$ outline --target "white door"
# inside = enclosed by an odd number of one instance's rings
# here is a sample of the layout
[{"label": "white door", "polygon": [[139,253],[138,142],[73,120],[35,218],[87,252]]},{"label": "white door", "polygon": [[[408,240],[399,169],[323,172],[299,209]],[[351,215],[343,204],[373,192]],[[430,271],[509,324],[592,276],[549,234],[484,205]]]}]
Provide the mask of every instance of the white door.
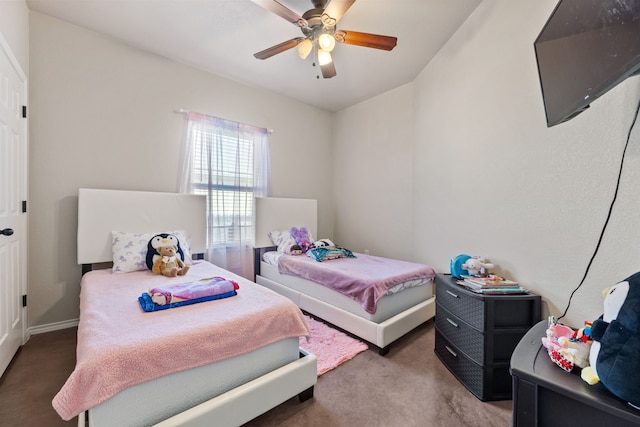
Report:
[{"label": "white door", "polygon": [[26,295],[26,257],[27,235],[27,215],[23,211],[23,201],[27,201],[27,120],[23,116],[23,108],[27,100],[26,78],[4,38],[0,33],[0,376],[4,371],[23,341],[24,334],[25,314],[22,295]]}]

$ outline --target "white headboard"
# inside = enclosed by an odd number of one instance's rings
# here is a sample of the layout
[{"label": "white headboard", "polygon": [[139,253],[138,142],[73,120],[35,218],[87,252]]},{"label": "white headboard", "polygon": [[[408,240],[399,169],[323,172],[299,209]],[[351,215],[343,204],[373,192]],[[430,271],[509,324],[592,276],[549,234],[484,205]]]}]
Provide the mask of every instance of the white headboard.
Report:
[{"label": "white headboard", "polygon": [[269,231],[280,230],[287,230],[294,226],[298,227],[305,226],[315,238],[317,235],[317,201],[312,199],[274,198],[263,198],[259,197],[255,199],[256,220],[255,235],[255,247],[260,248],[274,246],[268,235]]},{"label": "white headboard", "polygon": [[77,237],[78,249],[77,258],[79,264],[99,263],[112,261],[112,231],[135,232],[156,232],[172,230],[184,230],[191,240],[191,249],[193,254],[204,253],[206,249],[206,196],[187,194],[94,189],[79,189],[78,204],[78,233]]}]

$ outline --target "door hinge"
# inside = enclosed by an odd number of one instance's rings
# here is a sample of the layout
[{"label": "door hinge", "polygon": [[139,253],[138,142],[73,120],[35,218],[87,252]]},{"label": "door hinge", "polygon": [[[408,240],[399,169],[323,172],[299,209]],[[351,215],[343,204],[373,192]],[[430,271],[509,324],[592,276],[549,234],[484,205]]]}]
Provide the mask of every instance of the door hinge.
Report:
[{"label": "door hinge", "polygon": [[25,294],[26,295],[22,295],[22,307],[26,307],[27,305],[27,295]]},{"label": "door hinge", "polygon": [[22,106],[22,116],[23,118],[27,118],[27,106]]},{"label": "door hinge", "polygon": [[26,213],[27,211],[27,202],[28,201],[24,200],[22,202],[22,213]]}]

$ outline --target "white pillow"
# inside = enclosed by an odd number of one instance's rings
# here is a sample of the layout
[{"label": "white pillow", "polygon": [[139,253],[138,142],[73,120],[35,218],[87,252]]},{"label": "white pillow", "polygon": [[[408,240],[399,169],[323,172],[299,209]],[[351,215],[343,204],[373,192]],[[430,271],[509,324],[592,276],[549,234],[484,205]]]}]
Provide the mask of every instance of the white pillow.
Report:
[{"label": "white pillow", "polygon": [[[146,259],[148,243],[154,236],[164,232],[142,233],[135,233],[116,231],[112,231],[112,248],[113,264],[112,271],[115,273],[125,273],[142,270],[147,270]],[[181,230],[169,231],[165,233],[174,234],[178,239],[181,248],[184,254],[184,262],[187,266],[192,264],[189,242],[185,232]]]},{"label": "white pillow", "polygon": [[286,253],[292,245],[296,245],[297,243],[289,230],[283,230],[281,231],[275,230],[268,233],[269,236],[274,245],[278,246],[277,251],[281,253]]}]

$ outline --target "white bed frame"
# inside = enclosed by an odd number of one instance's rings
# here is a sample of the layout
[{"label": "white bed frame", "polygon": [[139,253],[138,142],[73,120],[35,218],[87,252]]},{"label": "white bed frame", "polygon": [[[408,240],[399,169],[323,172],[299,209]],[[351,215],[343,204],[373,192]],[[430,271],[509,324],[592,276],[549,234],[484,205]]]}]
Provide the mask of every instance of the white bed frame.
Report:
[{"label": "white bed frame", "polygon": [[[175,230],[185,230],[190,239],[193,254],[204,253],[206,248],[206,196],[167,193],[90,189],[80,189],[78,207],[78,264],[89,265],[111,261],[111,231],[116,230],[122,231],[151,232],[162,229]],[[187,410],[161,422],[157,426],[237,426],[245,423],[296,395],[303,401],[313,397],[313,388],[317,380],[317,358],[301,349],[299,359]],[[81,413],[78,417],[78,426],[85,427],[87,414]]]},{"label": "white bed frame", "polygon": [[435,296],[423,301],[384,321],[377,323],[361,317],[308,295],[259,275],[261,255],[267,248],[272,248],[273,244],[268,236],[269,232],[275,230],[286,230],[293,226],[306,226],[315,238],[322,238],[326,236],[317,236],[317,201],[309,199],[271,198],[256,198],[255,203],[256,215],[255,260],[256,282],[292,299],[301,309],[321,318],[326,321],[369,342],[377,347],[382,356],[388,352],[390,344],[418,326],[435,316]]}]

